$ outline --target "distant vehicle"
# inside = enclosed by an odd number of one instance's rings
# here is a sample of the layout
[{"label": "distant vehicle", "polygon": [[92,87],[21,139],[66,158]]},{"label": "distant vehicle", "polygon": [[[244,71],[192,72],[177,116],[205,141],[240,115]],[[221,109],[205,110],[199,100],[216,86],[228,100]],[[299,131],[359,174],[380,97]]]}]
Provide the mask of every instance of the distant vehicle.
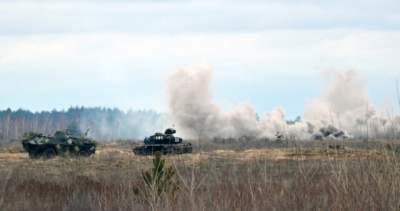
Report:
[{"label": "distant vehicle", "polygon": [[337,140],[335,139],[342,140],[349,139],[350,137],[346,132],[335,127],[331,125],[328,125],[330,126],[320,128],[320,130],[311,137],[315,140],[323,140],[328,139]]},{"label": "distant vehicle", "polygon": [[144,139],[144,145],[138,146],[133,149],[133,152],[137,155],[151,155],[157,152],[164,154],[177,154],[192,153],[192,144],[183,142],[182,138],[173,136],[177,130],[169,128],[163,133],[156,133],[153,135]]},{"label": "distant vehicle", "polygon": [[89,156],[95,153],[96,147],[96,142],[93,140],[87,137],[87,133],[83,134],[75,126],[64,131],[58,131],[52,136],[46,136],[41,134],[35,133],[29,133],[25,135],[22,141],[22,145],[25,151],[29,153],[29,158],[51,158],[55,156],[62,155]]}]

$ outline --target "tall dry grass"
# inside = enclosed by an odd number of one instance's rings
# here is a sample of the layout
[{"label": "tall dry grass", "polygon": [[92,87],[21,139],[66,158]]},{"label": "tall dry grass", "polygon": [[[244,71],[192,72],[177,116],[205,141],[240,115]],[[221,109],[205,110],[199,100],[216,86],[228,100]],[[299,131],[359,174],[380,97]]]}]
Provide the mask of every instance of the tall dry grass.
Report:
[{"label": "tall dry grass", "polygon": [[110,153],[92,158],[84,159],[58,158],[50,160],[25,160],[17,162],[0,162],[0,210],[77,210],[238,210],[400,210],[400,159],[393,150],[379,149],[380,157],[356,157],[349,159],[341,159],[337,156],[328,156],[324,159],[303,159],[302,153],[309,153],[309,149],[295,149],[296,156],[292,159],[273,160],[260,157],[244,160],[234,160],[221,156],[210,157],[199,159],[202,155],[166,157],[168,166],[174,167],[176,171],[176,181],[180,187],[172,198],[167,192],[160,195],[160,200],[148,200],[145,194],[141,194],[146,188],[141,172],[151,168],[151,158],[139,158],[118,153]]}]

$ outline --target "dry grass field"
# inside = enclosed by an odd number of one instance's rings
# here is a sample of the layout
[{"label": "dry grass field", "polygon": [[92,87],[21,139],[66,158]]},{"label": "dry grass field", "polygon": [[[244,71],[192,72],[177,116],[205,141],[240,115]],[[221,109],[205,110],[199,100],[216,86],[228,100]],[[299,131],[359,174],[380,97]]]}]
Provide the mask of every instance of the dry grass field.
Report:
[{"label": "dry grass field", "polygon": [[400,157],[396,156],[396,145],[378,142],[359,142],[351,143],[291,143],[257,146],[250,144],[246,147],[231,145],[206,145],[198,146],[193,154],[163,156],[167,166],[174,168],[175,174],[171,181],[177,188],[155,193],[144,181],[142,173],[152,168],[152,156],[136,156],[132,153],[130,144],[111,144],[99,146],[95,156],[87,158],[77,158],[59,157],[47,160],[38,159],[32,160],[17,147],[2,149],[0,153],[0,210],[118,210],[273,210],[400,210]]}]

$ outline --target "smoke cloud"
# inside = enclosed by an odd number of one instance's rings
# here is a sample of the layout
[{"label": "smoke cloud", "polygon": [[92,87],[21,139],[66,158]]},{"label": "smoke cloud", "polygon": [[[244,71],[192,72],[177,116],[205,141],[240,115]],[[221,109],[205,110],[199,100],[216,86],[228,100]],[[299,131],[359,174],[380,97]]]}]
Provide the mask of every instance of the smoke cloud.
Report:
[{"label": "smoke cloud", "polygon": [[303,120],[293,121],[287,121],[284,110],[280,107],[259,117],[254,108],[251,104],[241,104],[229,111],[225,111],[214,102],[210,88],[210,83],[212,79],[212,70],[208,68],[193,68],[191,69],[181,69],[171,75],[167,82],[168,105],[172,121],[177,124],[177,128],[189,137],[202,139],[221,138],[260,137],[273,138],[280,134],[288,138],[306,140],[314,137],[326,128],[337,128],[347,137],[372,137],[376,138],[383,137],[387,138],[399,136],[398,124],[400,126],[400,118],[383,116],[373,108],[369,100],[367,90],[364,82],[355,71],[349,71],[342,73],[326,73],[327,85],[319,97],[309,100],[305,107]]}]

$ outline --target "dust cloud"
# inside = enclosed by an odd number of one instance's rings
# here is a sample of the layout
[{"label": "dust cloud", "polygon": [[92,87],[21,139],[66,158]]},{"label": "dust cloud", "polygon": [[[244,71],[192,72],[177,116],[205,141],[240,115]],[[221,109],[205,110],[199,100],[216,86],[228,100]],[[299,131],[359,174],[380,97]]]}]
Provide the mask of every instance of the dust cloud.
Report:
[{"label": "dust cloud", "polygon": [[388,138],[399,135],[398,125],[400,125],[400,119],[397,115],[390,117],[377,112],[370,102],[365,83],[355,71],[349,71],[341,73],[325,73],[327,79],[326,86],[321,92],[321,96],[309,100],[306,105],[302,120],[292,121],[287,121],[283,108],[277,108],[259,117],[252,104],[241,104],[228,111],[224,110],[214,102],[210,85],[213,73],[211,68],[193,68],[191,69],[181,69],[172,74],[167,80],[167,98],[170,118],[179,130],[189,137],[199,139],[252,137],[259,138],[276,138],[279,134],[287,138],[300,140],[315,139],[316,137],[329,136],[333,138],[380,138]]}]

